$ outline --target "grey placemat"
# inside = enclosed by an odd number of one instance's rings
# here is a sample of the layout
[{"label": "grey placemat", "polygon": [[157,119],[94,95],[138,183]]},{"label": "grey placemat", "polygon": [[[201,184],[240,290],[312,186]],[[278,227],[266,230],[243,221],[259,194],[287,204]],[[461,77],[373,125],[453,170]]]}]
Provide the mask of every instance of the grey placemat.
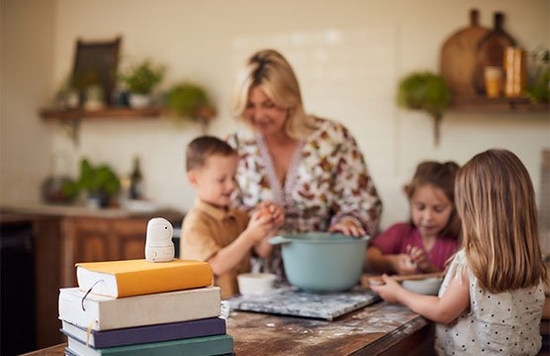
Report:
[{"label": "grey placemat", "polygon": [[380,300],[378,295],[361,287],[356,287],[348,291],[343,292],[323,293],[311,293],[300,290],[295,287],[283,286],[267,293],[259,295],[240,296],[228,299],[229,304],[231,308],[237,310],[294,316],[331,320],[350,312],[374,303]]}]

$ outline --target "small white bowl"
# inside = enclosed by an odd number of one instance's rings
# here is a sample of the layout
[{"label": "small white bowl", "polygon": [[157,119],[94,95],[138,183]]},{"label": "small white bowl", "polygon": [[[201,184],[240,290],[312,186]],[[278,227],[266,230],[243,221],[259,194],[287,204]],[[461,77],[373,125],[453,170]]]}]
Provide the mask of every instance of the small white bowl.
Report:
[{"label": "small white bowl", "polygon": [[441,284],[443,279],[442,277],[434,277],[420,280],[405,280],[401,283],[404,288],[416,293],[428,295],[437,295]]},{"label": "small white bowl", "polygon": [[276,274],[266,273],[245,273],[237,276],[238,283],[239,289],[241,295],[257,295],[262,294],[272,289],[276,278]]}]

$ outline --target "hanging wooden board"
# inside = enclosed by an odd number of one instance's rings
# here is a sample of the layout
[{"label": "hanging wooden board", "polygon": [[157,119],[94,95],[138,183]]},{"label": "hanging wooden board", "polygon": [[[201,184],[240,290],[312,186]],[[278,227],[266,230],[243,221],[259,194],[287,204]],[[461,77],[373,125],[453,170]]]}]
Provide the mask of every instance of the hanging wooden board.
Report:
[{"label": "hanging wooden board", "polygon": [[476,94],[473,80],[478,58],[478,45],[480,41],[490,33],[490,29],[479,25],[479,13],[476,9],[470,11],[470,25],[460,29],[450,36],[444,43],[441,49],[440,60],[440,73],[444,77],[453,96],[470,96]]}]

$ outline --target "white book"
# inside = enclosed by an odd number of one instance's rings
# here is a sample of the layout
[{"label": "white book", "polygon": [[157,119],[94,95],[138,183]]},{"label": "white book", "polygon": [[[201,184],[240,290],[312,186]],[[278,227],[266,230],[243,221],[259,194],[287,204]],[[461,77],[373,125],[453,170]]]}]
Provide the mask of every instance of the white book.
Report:
[{"label": "white book", "polygon": [[67,321],[76,325],[95,330],[106,330],[139,326],[175,322],[200,319],[219,316],[221,311],[221,299],[220,288],[215,286],[209,287],[120,298],[115,298],[89,294],[76,288],[61,288],[59,296],[59,319]]}]

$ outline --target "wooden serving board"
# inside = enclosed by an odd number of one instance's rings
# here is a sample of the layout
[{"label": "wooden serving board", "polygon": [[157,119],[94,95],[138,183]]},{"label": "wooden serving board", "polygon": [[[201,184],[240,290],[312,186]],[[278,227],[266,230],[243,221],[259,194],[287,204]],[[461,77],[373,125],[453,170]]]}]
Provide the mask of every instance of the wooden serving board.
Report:
[{"label": "wooden serving board", "polygon": [[479,25],[479,12],[475,9],[470,11],[470,22],[469,26],[460,29],[451,35],[444,43],[441,49],[440,58],[440,72],[447,82],[449,89],[454,96],[470,96],[476,94],[473,80],[478,60],[478,43],[491,32],[490,29]]}]

